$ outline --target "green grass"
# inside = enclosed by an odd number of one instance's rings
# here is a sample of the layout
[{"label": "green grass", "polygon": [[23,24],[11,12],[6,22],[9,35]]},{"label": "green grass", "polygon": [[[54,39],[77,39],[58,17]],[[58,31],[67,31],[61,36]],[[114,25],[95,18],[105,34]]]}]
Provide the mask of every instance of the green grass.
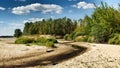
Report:
[{"label": "green grass", "polygon": [[26,44],[35,42],[36,41],[32,38],[25,38],[21,37],[19,38],[14,42],[17,44]]},{"label": "green grass", "polygon": [[46,41],[46,47],[53,47],[51,48],[55,47],[54,44],[54,42],[52,42],[48,41],[47,43]]},{"label": "green grass", "polygon": [[42,37],[36,39],[36,38],[25,37],[21,37],[19,38],[14,42],[17,44],[26,44],[26,46],[30,46],[31,44],[35,44],[41,46],[51,47],[55,47],[54,44],[59,42],[54,38],[50,38]]}]

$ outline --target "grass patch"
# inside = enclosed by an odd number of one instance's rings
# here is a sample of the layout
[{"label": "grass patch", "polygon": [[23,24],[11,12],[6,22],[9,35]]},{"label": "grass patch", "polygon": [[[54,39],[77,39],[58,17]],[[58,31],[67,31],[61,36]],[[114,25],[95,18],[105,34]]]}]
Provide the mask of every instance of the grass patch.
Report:
[{"label": "grass patch", "polygon": [[54,48],[55,46],[54,47],[54,42],[52,42],[48,41],[47,43],[46,41],[46,47],[50,47],[49,48],[51,47]]},{"label": "grass patch", "polygon": [[26,44],[26,46],[30,46],[31,44],[35,44],[41,46],[51,47],[55,47],[54,44],[59,42],[54,38],[50,37],[50,38],[43,37],[35,38],[31,37],[33,38],[27,37],[22,37],[18,38],[15,42],[17,44]]},{"label": "grass patch", "polygon": [[14,42],[17,44],[26,44],[35,42],[35,40],[31,38],[19,37],[21,38],[19,38]]}]

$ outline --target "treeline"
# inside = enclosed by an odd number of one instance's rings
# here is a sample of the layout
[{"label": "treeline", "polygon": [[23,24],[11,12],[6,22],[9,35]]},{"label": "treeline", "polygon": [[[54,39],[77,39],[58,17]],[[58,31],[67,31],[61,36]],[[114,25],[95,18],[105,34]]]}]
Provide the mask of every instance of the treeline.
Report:
[{"label": "treeline", "polygon": [[120,44],[120,6],[120,4],[118,9],[116,9],[114,8],[109,6],[105,3],[102,2],[100,7],[97,7],[96,5],[96,7],[93,14],[91,16],[87,16],[86,14],[85,18],[80,20],[80,22],[81,22],[79,26],[78,25],[74,32],[69,35],[65,35],[67,36],[64,38],[69,39],[71,39],[77,41],[93,42],[104,43],[119,44]]},{"label": "treeline", "polygon": [[85,19],[81,19],[78,21],[72,21],[71,19],[64,17],[65,18],[54,19],[50,19],[37,22],[29,22],[25,23],[24,32],[23,30],[23,35],[29,35],[38,34],[42,34],[59,35],[64,36],[64,39],[69,40],[79,41],[90,42],[105,43],[116,44],[120,44],[120,4],[117,10],[116,8],[106,5],[108,4],[101,2],[101,6],[96,6],[96,7],[92,15],[90,16],[87,15],[83,18]]},{"label": "treeline", "polygon": [[65,34],[69,34],[73,32],[75,29],[77,25],[77,22],[76,21],[72,21],[71,19],[64,17],[65,18],[51,19],[51,18],[47,20],[43,19],[42,21],[33,22],[29,22],[25,23],[25,26],[23,31],[23,35],[29,35],[40,34],[44,34],[57,35],[64,36]]}]

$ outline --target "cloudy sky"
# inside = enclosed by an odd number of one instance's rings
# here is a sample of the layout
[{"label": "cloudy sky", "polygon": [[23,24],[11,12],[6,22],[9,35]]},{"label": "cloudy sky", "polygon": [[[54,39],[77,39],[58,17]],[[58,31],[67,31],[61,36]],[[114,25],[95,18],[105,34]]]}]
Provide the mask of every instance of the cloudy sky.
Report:
[{"label": "cloudy sky", "polygon": [[[65,16],[72,19],[77,20],[81,18],[84,18],[85,15],[91,15],[93,12],[95,7],[94,4],[99,5],[100,5],[100,4],[102,0],[0,0],[0,36],[3,35],[13,35],[14,31],[14,29],[18,28],[23,29],[24,25],[24,23],[28,21],[30,22],[30,21],[34,22],[35,21],[39,21],[43,19],[54,18],[58,18],[65,17]],[[115,7],[116,9],[119,2],[120,4],[120,0],[103,0],[103,1],[108,3],[109,5]]]}]

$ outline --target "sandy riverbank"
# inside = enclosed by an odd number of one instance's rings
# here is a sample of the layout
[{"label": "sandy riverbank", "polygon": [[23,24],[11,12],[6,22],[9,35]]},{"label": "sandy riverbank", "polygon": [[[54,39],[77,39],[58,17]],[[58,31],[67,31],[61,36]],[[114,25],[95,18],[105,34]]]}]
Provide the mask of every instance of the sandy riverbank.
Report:
[{"label": "sandy riverbank", "polygon": [[[54,51],[50,52],[46,52],[49,48],[44,47],[46,46],[38,46],[34,45],[30,46],[26,46],[25,44],[14,44],[9,42],[8,44],[8,41],[10,40],[6,39],[2,39],[2,41],[0,41],[0,58],[1,56],[0,61],[0,67],[10,68],[19,67],[34,67],[36,68],[36,66],[43,67],[54,65],[59,63],[60,62],[72,57],[77,55],[79,53],[78,50],[77,48],[77,50],[74,48],[69,44],[68,45],[64,44],[56,44],[57,48],[53,48]],[[13,39],[12,43],[14,41]],[[82,50],[79,51],[82,52]]]},{"label": "sandy riverbank", "polygon": [[80,45],[87,44],[84,46],[86,46],[91,48],[91,50],[83,54],[69,60],[61,63],[57,65],[48,67],[49,68],[120,68],[120,46],[116,45],[102,44],[97,44],[83,43],[75,42],[77,43],[71,43],[74,44]]},{"label": "sandy riverbank", "polygon": [[[62,43],[72,44],[80,46],[89,48],[89,50],[84,53],[80,54],[75,57],[60,63],[54,64],[56,65],[51,64],[47,65],[42,65],[42,66],[38,64],[33,66],[31,66],[32,64],[24,67],[29,68],[119,68],[120,66],[120,46],[116,45],[102,44],[88,43],[76,42],[72,42],[60,40],[58,41]],[[4,58],[4,63],[0,63],[1,64],[5,64],[3,65],[8,64],[9,66],[9,63],[14,64],[24,64],[25,61],[30,62],[32,60],[40,60],[39,62],[40,64],[41,60],[42,60],[48,59],[45,56],[51,57],[51,55],[54,59],[55,57],[55,56],[61,53],[62,54],[71,52],[74,49],[68,46],[60,45],[62,44],[56,45],[59,46],[58,49],[54,49],[56,50],[50,53],[46,53],[47,48],[43,46],[33,46],[17,45],[17,46],[14,44],[7,44],[4,42],[0,42],[0,58],[1,56],[0,60],[1,62]],[[42,63],[51,63],[51,61],[46,61],[44,62],[42,61]],[[13,58],[13,60],[10,61],[5,63],[5,61],[9,60],[10,59]],[[23,57],[21,58],[23,59],[18,59],[18,57]],[[17,57],[15,60],[14,59],[14,57]],[[28,58],[25,58],[26,57]]]}]

